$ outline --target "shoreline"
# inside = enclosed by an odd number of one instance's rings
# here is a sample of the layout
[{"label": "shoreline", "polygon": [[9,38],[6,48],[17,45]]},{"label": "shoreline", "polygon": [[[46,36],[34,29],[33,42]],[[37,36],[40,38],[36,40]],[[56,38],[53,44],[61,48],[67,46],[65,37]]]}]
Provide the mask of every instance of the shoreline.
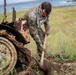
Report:
[{"label": "shoreline", "polygon": [[[69,5],[65,6],[53,6],[53,8],[61,8],[68,7],[72,7],[76,6],[76,5]],[[30,8],[23,10],[16,10],[15,8],[16,12],[26,11]],[[7,7],[6,9],[7,14],[8,13],[11,13],[13,11],[9,11],[7,13]],[[5,12],[0,12],[0,14],[3,14]]]}]

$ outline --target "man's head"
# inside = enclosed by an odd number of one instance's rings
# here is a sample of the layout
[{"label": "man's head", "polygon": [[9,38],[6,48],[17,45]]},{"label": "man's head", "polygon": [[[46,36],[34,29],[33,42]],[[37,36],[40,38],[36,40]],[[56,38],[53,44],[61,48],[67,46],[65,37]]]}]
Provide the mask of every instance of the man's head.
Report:
[{"label": "man's head", "polygon": [[43,16],[46,16],[50,14],[52,9],[52,6],[50,2],[43,2],[41,5],[41,11]]}]

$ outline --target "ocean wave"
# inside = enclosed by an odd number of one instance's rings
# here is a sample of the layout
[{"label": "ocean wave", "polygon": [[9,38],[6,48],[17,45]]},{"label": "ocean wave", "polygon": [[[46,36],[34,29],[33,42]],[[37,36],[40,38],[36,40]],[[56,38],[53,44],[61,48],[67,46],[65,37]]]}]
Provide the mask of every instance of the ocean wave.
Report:
[{"label": "ocean wave", "polygon": [[62,1],[58,3],[62,4],[60,3],[66,4],[68,2],[66,1]]}]

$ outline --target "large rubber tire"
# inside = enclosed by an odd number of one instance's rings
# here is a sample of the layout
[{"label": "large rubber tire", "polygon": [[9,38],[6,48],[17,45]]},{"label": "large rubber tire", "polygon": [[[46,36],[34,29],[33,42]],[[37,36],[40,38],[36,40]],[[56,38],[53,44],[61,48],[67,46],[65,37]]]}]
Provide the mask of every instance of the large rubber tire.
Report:
[{"label": "large rubber tire", "polygon": [[15,46],[7,39],[3,37],[0,37],[0,72],[2,72],[2,75],[7,75],[10,71],[14,69],[17,59],[17,54]]}]

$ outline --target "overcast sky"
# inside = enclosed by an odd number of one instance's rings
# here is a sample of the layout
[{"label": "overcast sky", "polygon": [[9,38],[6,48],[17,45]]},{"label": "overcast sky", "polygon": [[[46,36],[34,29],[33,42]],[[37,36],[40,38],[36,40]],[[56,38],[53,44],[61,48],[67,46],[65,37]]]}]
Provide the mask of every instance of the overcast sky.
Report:
[{"label": "overcast sky", "polygon": [[[33,0],[6,0],[8,5],[8,3],[11,3],[21,2],[28,1],[35,1]],[[0,4],[4,4],[4,0],[0,0]]]}]

